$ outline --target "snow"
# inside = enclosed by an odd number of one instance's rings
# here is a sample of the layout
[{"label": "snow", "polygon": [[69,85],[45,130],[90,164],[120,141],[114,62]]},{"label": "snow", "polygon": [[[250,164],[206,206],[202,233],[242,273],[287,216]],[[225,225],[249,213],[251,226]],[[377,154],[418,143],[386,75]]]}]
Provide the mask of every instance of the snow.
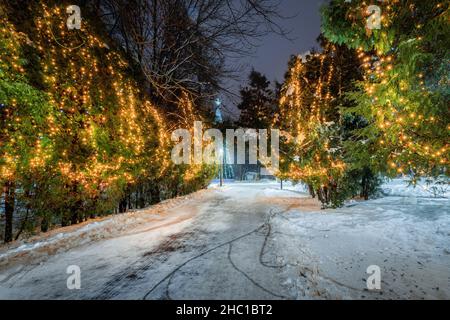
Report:
[{"label": "snow", "polygon": [[[401,299],[434,298],[441,299],[450,297],[450,213],[448,200],[419,199],[415,205],[398,197],[390,197],[357,204],[358,205],[337,210],[326,210],[326,215],[316,211],[308,213],[294,210],[287,215],[274,219],[275,229],[280,230],[287,235],[297,234],[302,237],[283,236],[279,240],[279,250],[301,269],[311,272],[310,278],[302,280],[298,286],[289,288],[300,298],[312,298],[353,299],[376,298]],[[366,269],[372,265],[380,266],[382,274],[382,292],[368,292],[365,287]],[[296,270],[286,271],[286,277],[296,279]],[[291,253],[301,247],[302,254],[297,256]],[[314,288],[313,292],[305,291],[305,287]]]},{"label": "snow", "polygon": [[384,195],[388,196],[411,197],[423,197],[450,198],[450,182],[443,179],[438,183],[431,179],[420,179],[416,185],[409,185],[409,178],[401,178],[392,180],[386,183],[382,187],[382,191]]},{"label": "snow", "polygon": [[[385,183],[382,189],[386,196],[368,201],[354,201],[337,210],[320,210],[320,204],[308,196],[304,186],[284,182],[284,191],[276,181],[246,183],[228,182],[222,189],[213,183],[209,188],[189,196],[171,200],[144,210],[133,212],[58,230],[0,249],[0,298],[9,299],[279,299],[450,299],[450,200],[446,191],[430,194],[421,182],[416,189],[407,187],[403,178]],[[381,268],[382,289],[378,291],[369,291],[366,286],[367,268],[374,264]],[[66,268],[70,265],[79,265],[82,271],[82,290],[68,290]]]},{"label": "snow", "polygon": [[[139,231],[139,226],[144,225],[156,228],[159,226],[169,224],[172,222],[190,218],[189,214],[177,216],[168,216],[167,212],[172,208],[191,198],[189,197],[182,197],[163,202],[148,209],[137,211],[132,211],[125,214],[116,215],[108,217],[102,219],[64,228],[57,229],[45,235],[41,235],[27,240],[23,240],[23,245],[18,242],[0,249],[0,267],[11,262],[18,257],[31,256],[37,254],[46,253],[61,249],[66,250],[94,241],[101,239],[106,239],[119,236],[127,233],[129,228],[134,232]],[[202,196],[202,192],[195,195],[196,197]]]}]

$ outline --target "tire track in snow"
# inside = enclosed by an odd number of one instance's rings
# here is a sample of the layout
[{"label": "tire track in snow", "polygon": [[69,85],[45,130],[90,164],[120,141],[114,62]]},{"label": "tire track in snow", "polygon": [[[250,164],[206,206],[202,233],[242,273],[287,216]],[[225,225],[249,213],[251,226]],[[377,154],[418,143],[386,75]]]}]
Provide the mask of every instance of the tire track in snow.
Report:
[{"label": "tire track in snow", "polygon": [[265,223],[259,226],[255,229],[247,233],[237,237],[229,241],[222,243],[191,258],[179,265],[157,283],[146,293],[142,299],[146,300],[150,294],[166,281],[167,283],[165,293],[166,298],[170,300],[170,284],[173,276],[185,266],[191,262],[217,250],[224,247],[229,246],[229,248],[227,256],[228,260],[234,269],[247,279],[254,285],[264,291],[278,298],[289,299],[289,297],[275,293],[265,287],[255,280],[249,275],[240,269],[231,258],[232,244],[245,238],[258,233],[266,227],[269,231],[264,235],[264,240],[260,249],[259,258],[259,263],[264,267],[268,268],[281,269],[287,266],[287,264],[278,266],[268,264],[263,261],[264,252],[269,238],[271,234],[271,228],[270,221],[276,216],[287,212],[291,209],[289,207],[288,209],[277,213],[273,213],[273,209],[270,209],[268,218],[266,219]]}]

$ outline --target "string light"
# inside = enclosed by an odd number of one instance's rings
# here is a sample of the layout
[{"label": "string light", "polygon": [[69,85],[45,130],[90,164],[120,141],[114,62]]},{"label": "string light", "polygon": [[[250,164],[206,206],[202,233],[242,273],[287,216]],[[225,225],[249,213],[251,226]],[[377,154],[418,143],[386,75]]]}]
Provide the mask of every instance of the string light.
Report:
[{"label": "string light", "polygon": [[[146,98],[146,94],[140,91],[138,83],[127,75],[129,66],[119,53],[106,48],[103,40],[95,34],[88,23],[83,23],[83,30],[67,32],[62,8],[57,6],[51,8],[41,3],[41,12],[37,11],[35,22],[36,31],[33,35],[33,46],[39,55],[40,68],[48,102],[52,107],[52,111],[47,115],[42,133],[50,143],[39,140],[33,143],[32,155],[27,161],[29,168],[23,168],[24,172],[52,170],[65,184],[79,187],[80,196],[96,199],[102,193],[121,184],[133,185],[143,178],[160,179],[167,175],[167,179],[177,180],[177,175],[184,175],[184,179],[188,182],[202,175],[203,166],[174,171],[170,156],[172,144],[167,124],[168,119]],[[0,19],[1,40],[6,37],[8,54],[0,56],[0,70],[10,70],[8,74],[10,79],[21,78],[26,74],[21,62],[21,46],[25,41],[22,34],[16,32],[4,17]],[[0,166],[1,179],[14,179],[19,159],[13,154],[6,153]],[[183,94],[179,106],[192,127],[193,120],[198,120],[192,100],[187,94]],[[11,113],[10,117],[19,127],[32,118],[29,114],[25,119],[10,111],[18,109],[18,100],[7,101],[8,109],[2,112],[6,114]],[[11,147],[24,138],[20,135],[12,135],[9,142]],[[6,132],[14,132],[13,123],[9,122]]]},{"label": "string light", "polygon": [[[279,118],[283,119],[281,124],[284,128],[281,133],[287,141],[290,146],[292,153],[298,155],[297,160],[291,160],[285,171],[280,173],[283,177],[297,181],[314,182],[325,186],[330,184],[333,179],[342,176],[346,168],[345,163],[330,151],[330,141],[325,137],[317,137],[319,128],[328,126],[325,115],[330,103],[333,99],[331,89],[335,80],[335,47],[330,45],[324,49],[324,53],[312,56],[319,64],[319,72],[314,82],[307,78],[307,68],[301,57],[296,58],[283,87],[279,103],[280,109],[280,114]],[[311,144],[316,138],[323,139],[322,146],[313,150],[314,154],[312,155],[313,163],[304,162],[303,158],[310,156]],[[311,98],[311,107],[307,105]],[[285,163],[284,158],[280,163]]]}]

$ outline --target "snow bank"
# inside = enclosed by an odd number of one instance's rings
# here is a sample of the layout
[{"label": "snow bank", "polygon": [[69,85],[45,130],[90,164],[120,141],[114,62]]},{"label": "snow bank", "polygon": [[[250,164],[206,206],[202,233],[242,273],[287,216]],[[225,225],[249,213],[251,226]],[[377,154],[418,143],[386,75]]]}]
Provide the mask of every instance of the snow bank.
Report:
[{"label": "snow bank", "polygon": [[409,178],[402,178],[398,179],[395,179],[387,182],[381,187],[383,195],[387,196],[410,197],[422,197],[445,198],[450,198],[450,181],[443,178],[438,180],[428,179],[424,178],[419,180],[416,185],[411,185]]},{"label": "snow bank", "polygon": [[186,205],[186,201],[192,200],[203,197],[207,191],[204,190],[188,196],[168,200],[143,210],[131,211],[127,213],[109,216],[104,218],[88,221],[77,225],[56,229],[44,234],[42,234],[7,245],[0,247],[0,268],[6,265],[10,266],[24,259],[29,259],[33,260],[37,259],[42,260],[47,256],[60,252],[66,251],[72,248],[81,246],[91,242],[129,234],[144,231],[139,228],[158,228],[158,226],[162,226],[178,221],[191,218],[190,212],[185,212],[185,214],[168,216],[170,213],[170,209],[174,209],[182,204]]}]

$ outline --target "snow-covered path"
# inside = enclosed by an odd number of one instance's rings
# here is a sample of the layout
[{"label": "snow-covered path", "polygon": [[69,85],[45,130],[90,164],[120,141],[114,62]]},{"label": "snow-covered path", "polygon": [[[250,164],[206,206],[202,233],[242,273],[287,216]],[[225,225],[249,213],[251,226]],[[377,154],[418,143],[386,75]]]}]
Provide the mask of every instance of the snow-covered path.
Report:
[{"label": "snow-covered path", "polygon": [[[214,188],[143,211],[112,218],[96,224],[69,231],[66,235],[54,235],[37,243],[0,253],[0,298],[39,299],[304,299],[427,298],[450,299],[450,199],[438,199],[402,197],[388,197],[361,203],[337,210],[320,211],[317,203],[298,191],[280,191],[277,184],[234,184],[220,189]],[[369,265],[377,265],[381,267],[382,291],[367,291],[366,270]],[[77,264],[81,269],[81,290],[68,290],[66,284],[67,277],[66,267]]]}]

